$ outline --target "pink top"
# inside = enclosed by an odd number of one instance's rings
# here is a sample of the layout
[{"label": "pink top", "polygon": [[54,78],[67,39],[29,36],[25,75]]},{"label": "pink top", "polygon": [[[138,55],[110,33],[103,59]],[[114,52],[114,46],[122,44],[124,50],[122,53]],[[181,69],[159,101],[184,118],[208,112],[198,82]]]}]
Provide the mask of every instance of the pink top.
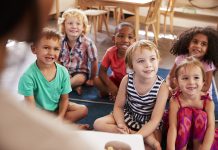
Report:
[{"label": "pink top", "polygon": [[118,58],[118,50],[116,46],[111,46],[113,47],[108,48],[102,60],[102,61],[101,65],[106,68],[109,68],[110,67],[112,71],[112,76],[120,80],[121,82],[122,78],[126,75],[126,69],[125,60],[124,56],[123,58]]}]

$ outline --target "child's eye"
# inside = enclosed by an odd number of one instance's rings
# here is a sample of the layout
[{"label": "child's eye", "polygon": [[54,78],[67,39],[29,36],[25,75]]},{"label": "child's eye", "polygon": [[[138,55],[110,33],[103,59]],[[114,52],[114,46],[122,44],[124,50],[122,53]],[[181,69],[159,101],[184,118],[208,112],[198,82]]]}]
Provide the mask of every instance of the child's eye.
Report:
[{"label": "child's eye", "polygon": [[138,60],[138,63],[144,63],[144,60]]},{"label": "child's eye", "polygon": [[49,47],[47,46],[42,47],[45,49],[49,49]]},{"label": "child's eye", "polygon": [[60,51],[60,48],[54,48],[55,51]]},{"label": "child's eye", "polygon": [[193,78],[197,80],[201,78],[197,76]]},{"label": "child's eye", "polygon": [[128,36],[129,39],[134,39],[134,36]]},{"label": "child's eye", "polygon": [[149,60],[154,61],[157,59],[154,57],[153,57]]},{"label": "child's eye", "polygon": [[188,77],[182,77],[182,80],[188,80]]},{"label": "child's eye", "polygon": [[208,46],[208,43],[207,42],[203,42],[202,41],[201,46]]}]

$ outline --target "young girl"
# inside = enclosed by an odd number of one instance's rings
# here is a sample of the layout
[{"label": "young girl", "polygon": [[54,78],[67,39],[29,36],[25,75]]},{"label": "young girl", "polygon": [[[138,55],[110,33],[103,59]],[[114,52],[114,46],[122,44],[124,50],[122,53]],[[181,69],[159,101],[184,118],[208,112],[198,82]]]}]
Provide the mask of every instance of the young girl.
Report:
[{"label": "young girl", "polygon": [[[125,56],[127,48],[135,41],[135,32],[134,28],[131,24],[126,22],[122,22],[116,27],[114,36],[113,36],[112,40],[114,41],[115,45],[109,48],[106,52],[101,63],[99,71],[99,76],[95,78],[94,82],[96,87],[98,88],[100,92],[100,96],[107,96],[109,95],[111,100],[115,100],[115,98],[117,94],[120,83],[122,79],[126,74]],[[109,77],[107,74],[107,71],[110,66],[112,73]]]},{"label": "young girl", "polygon": [[[92,86],[93,86],[93,81],[96,75],[97,69],[97,50],[95,44],[85,35],[88,31],[88,20],[86,16],[81,10],[75,9],[68,9],[62,14],[62,18],[60,19],[61,25],[61,31],[65,36],[65,37],[62,42],[62,49],[59,58],[60,63],[66,67],[71,77],[70,79],[71,83],[71,85],[77,92],[80,96],[82,93],[82,85],[86,83],[87,85]],[[91,73],[89,74],[90,70],[89,66],[89,62],[91,65]]]},{"label": "young girl", "polygon": [[211,84],[212,80],[213,72],[216,68],[214,67],[218,65],[218,57],[217,53],[218,45],[217,46],[218,36],[217,31],[213,29],[208,27],[204,28],[198,27],[194,27],[182,33],[179,37],[179,38],[174,44],[170,51],[172,54],[177,56],[175,60],[175,63],[170,72],[168,79],[170,87],[173,89],[176,87],[173,81],[175,76],[175,69],[178,64],[187,57],[189,56],[193,56],[202,62],[203,65],[205,70],[206,74],[204,85],[202,89],[202,91],[206,92],[209,90],[210,94],[211,92]]},{"label": "young girl", "polygon": [[170,101],[169,116],[169,127],[167,139],[167,149],[170,150],[191,149],[202,150],[217,149],[218,140],[216,139],[214,140],[215,127],[214,106],[213,102],[209,96],[204,94],[201,89],[204,85],[204,81],[206,76],[201,62],[192,57],[186,59],[180,63],[175,70],[175,78],[176,78],[175,82],[178,87],[178,89],[171,99]]},{"label": "young girl", "polygon": [[122,79],[115,102],[113,114],[110,114],[104,117],[98,119],[94,122],[94,126],[95,130],[118,133],[128,133],[141,134],[144,138],[146,149],[152,148],[160,150],[161,133],[160,128],[161,130],[162,123],[161,119],[164,111],[168,95],[169,94],[168,87],[164,81],[161,77],[157,75],[159,60],[159,53],[157,48],[152,42],[145,40],[140,41],[136,42],[129,47],[126,53],[126,58],[125,60],[127,65],[133,72],[128,74]]}]

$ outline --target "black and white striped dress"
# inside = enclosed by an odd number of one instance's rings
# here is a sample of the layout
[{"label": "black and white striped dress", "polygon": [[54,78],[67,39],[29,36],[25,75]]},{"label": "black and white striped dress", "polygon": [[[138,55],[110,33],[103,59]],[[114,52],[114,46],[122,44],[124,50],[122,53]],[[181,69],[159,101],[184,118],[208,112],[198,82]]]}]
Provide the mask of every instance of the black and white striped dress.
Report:
[{"label": "black and white striped dress", "polygon": [[[127,92],[127,99],[124,110],[124,118],[125,122],[129,128],[135,131],[138,131],[144,124],[150,120],[152,112],[156,102],[158,92],[160,87],[164,80],[162,77],[158,76],[157,77],[156,81],[150,91],[144,95],[139,95],[135,88],[133,81],[133,74],[135,73],[131,73],[128,75]],[[158,128],[160,128],[161,124],[160,124]]]}]

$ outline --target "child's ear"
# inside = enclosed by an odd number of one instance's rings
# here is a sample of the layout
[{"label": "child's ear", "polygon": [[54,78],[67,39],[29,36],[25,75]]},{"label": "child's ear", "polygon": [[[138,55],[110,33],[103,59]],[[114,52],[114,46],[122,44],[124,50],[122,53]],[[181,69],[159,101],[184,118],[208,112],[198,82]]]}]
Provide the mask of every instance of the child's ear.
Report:
[{"label": "child's ear", "polygon": [[178,81],[174,76],[173,81],[174,85],[176,85],[176,87],[179,87]]},{"label": "child's ear", "polygon": [[116,43],[115,42],[115,35],[113,35],[112,38],[112,42]]},{"label": "child's ear", "polygon": [[31,45],[31,50],[33,54],[36,54],[36,46],[35,48],[34,44]]}]

